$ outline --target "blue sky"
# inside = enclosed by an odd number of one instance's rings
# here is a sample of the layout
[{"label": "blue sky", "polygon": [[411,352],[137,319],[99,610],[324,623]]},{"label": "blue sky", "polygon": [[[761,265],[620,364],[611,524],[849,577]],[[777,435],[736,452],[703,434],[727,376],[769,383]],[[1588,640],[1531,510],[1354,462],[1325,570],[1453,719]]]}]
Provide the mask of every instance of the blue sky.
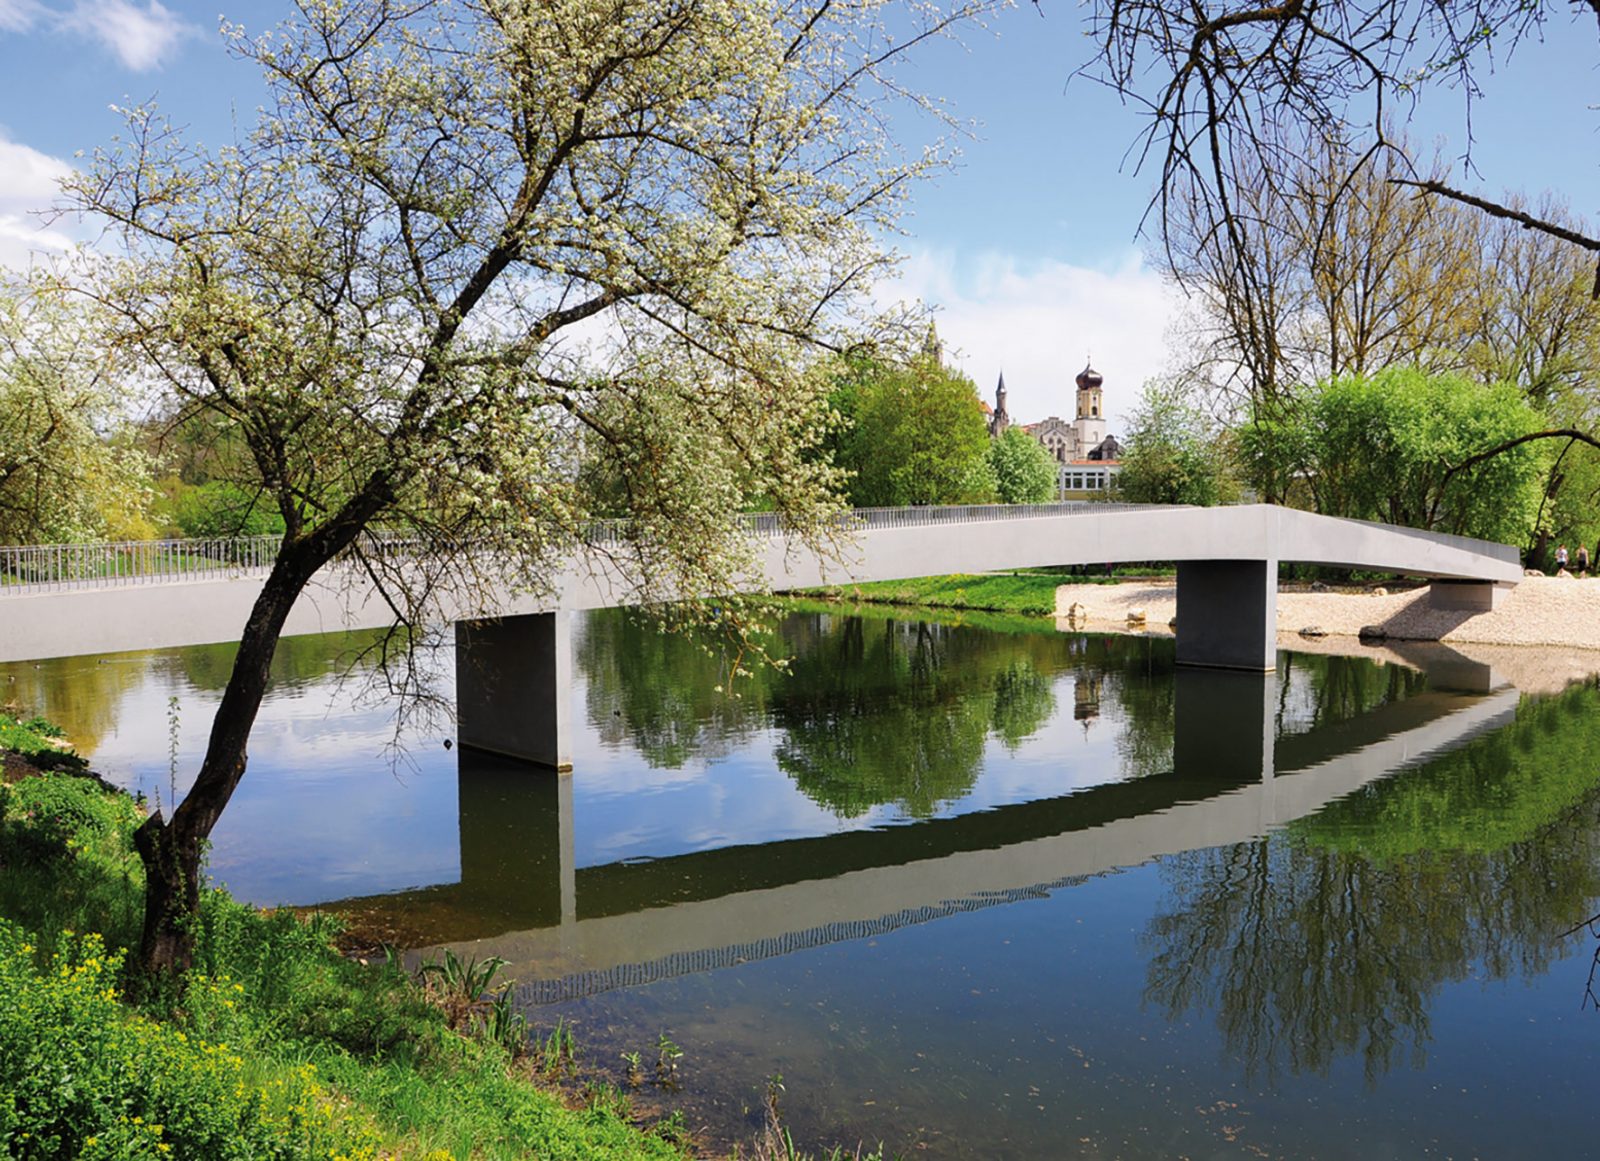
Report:
[{"label": "blue sky", "polygon": [[[1004,370],[1013,415],[1026,422],[1071,411],[1071,380],[1089,355],[1103,374],[1115,432],[1145,378],[1161,372],[1175,300],[1144,261],[1138,225],[1152,192],[1151,174],[1134,174],[1128,154],[1142,123],[1109,92],[1069,74],[1089,53],[1078,6],[1048,0],[997,13],[987,30],[969,30],[962,45],[941,45],[917,60],[906,78],[923,91],[945,98],[958,117],[976,123],[954,170],[917,190],[899,247],[908,256],[901,281],[883,294],[917,296],[935,306],[951,358],[972,376],[987,399]],[[230,137],[232,115],[247,123],[261,92],[252,67],[227,58],[217,32],[219,11],[255,30],[265,29],[287,9],[277,0],[206,4],[149,0],[0,0],[0,262],[21,263],[29,247],[49,247],[61,238],[40,232],[26,212],[49,204],[54,175],[118,131],[110,106],[155,98],[176,121],[211,143]],[[1462,184],[1489,192],[1558,190],[1593,221],[1600,206],[1596,180],[1600,45],[1594,21],[1560,17],[1543,44],[1531,44],[1482,81],[1486,96],[1472,110],[1478,176],[1461,177]],[[1465,122],[1460,94],[1440,90],[1426,94],[1413,133],[1425,144],[1442,134],[1449,155],[1461,152]],[[934,125],[907,123],[907,135],[931,135]]]}]

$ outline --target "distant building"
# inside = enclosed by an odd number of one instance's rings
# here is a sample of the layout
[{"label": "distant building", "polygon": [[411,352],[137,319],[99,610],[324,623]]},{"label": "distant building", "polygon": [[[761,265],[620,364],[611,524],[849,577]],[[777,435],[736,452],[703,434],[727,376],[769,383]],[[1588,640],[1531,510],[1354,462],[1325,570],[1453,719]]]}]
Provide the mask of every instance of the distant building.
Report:
[{"label": "distant building", "polygon": [[992,438],[999,438],[1010,427],[1011,423],[1006,402],[1007,395],[1003,372],[999,376],[996,392],[996,403],[989,419],[989,431]]},{"label": "distant building", "polygon": [[[1076,416],[1070,423],[1055,416],[1022,427],[1047,449],[1058,464],[1058,494],[1062,497],[1108,491],[1120,465],[1121,446],[1115,438],[1107,434],[1101,375],[1087,364],[1076,378]],[[1006,404],[1006,388],[1002,372],[996,388],[996,404],[990,415],[990,434],[996,438],[1012,425]]]}]

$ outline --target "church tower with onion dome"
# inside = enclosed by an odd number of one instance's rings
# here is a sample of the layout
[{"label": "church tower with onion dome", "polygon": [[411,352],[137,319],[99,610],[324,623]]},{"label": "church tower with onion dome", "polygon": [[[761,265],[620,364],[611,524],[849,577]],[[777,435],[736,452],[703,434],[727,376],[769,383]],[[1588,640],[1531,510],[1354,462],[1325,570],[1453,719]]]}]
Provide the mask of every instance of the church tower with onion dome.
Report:
[{"label": "church tower with onion dome", "polygon": [[1103,377],[1087,363],[1085,367],[1076,377],[1076,416],[1074,424],[1079,457],[1084,457],[1092,450],[1100,446],[1106,437],[1106,423],[1102,395]]}]

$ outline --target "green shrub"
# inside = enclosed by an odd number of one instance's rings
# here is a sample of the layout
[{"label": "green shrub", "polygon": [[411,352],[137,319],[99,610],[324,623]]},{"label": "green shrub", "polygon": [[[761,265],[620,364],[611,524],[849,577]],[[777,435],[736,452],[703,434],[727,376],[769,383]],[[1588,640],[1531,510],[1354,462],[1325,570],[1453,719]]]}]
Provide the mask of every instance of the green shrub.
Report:
[{"label": "green shrub", "polygon": [[[305,919],[288,909],[262,910],[237,902],[218,888],[202,894],[194,964],[194,977],[239,984],[246,990],[257,1023],[249,1033],[255,1039],[335,1045],[362,1058],[391,1053],[409,1057],[428,1054],[445,1021],[404,976],[345,960],[331,945],[341,926],[334,916],[318,914]],[[192,985],[183,1002],[191,1020],[209,1035],[242,1035],[230,1023],[233,1012],[213,1006],[203,1010]]]},{"label": "green shrub", "polygon": [[282,534],[285,526],[282,515],[259,495],[227,481],[212,481],[205,484],[181,487],[172,502],[172,517],[184,537],[213,538]]}]

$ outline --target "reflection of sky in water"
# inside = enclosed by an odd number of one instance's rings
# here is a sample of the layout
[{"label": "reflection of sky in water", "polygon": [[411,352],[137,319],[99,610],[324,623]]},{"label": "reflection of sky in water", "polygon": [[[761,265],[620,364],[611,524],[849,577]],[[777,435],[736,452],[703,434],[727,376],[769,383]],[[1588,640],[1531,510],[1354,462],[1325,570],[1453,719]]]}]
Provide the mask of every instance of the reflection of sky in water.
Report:
[{"label": "reflection of sky in water", "polygon": [[[456,881],[460,863],[455,752],[443,748],[448,725],[402,737],[403,753],[395,757],[393,703],[357,678],[341,682],[331,670],[340,638],[299,641],[301,674],[270,689],[252,734],[249,771],[213,835],[212,875],[251,901],[306,903]],[[679,768],[652,767],[628,737],[608,742],[587,719],[588,682],[580,668],[570,695],[575,733],[573,786],[575,855],[578,867],[676,855],[731,846],[913,823],[898,802],[864,805],[853,817],[837,813],[803,794],[776,758],[785,732],[769,724],[744,722],[732,736],[693,748]],[[185,674],[204,671],[214,685],[226,670],[216,649],[203,653],[176,651],[46,661],[47,688],[66,705],[42,707],[73,730],[73,713],[94,718],[92,759],[106,776],[170,808],[169,699],[177,697],[177,792],[181,795],[198,765],[219,692],[195,687]],[[1130,729],[1110,675],[1097,695],[1098,713],[1084,721],[1073,718],[1074,694],[1084,672],[1070,666],[1048,677],[1055,711],[1013,747],[989,730],[972,787],[934,802],[929,817],[943,818],[1064,795],[1126,777],[1122,747]],[[453,688],[453,650],[431,655],[441,689]],[[1293,687],[1280,703],[1297,719],[1308,696]],[[77,705],[64,691],[99,689],[100,705]],[[31,666],[16,666],[20,682],[36,676]],[[530,779],[553,776],[530,768]]]},{"label": "reflection of sky in water", "polygon": [[[251,901],[304,903],[452,880],[459,874],[455,763],[437,739],[410,739],[409,759],[393,765],[385,754],[393,738],[392,712],[385,706],[358,704],[357,690],[326,677],[273,689],[264,702],[252,734],[247,772],[214,834],[209,863],[212,876]],[[143,677],[122,694],[112,726],[92,752],[93,765],[108,778],[168,807],[172,799],[169,698],[178,697],[177,794],[183,795],[198,766],[219,692],[197,689],[182,677],[181,665],[151,665],[156,653],[113,658],[112,664],[143,663]]]},{"label": "reflection of sky in water", "polygon": [[[318,672],[270,689],[251,737],[249,769],[213,836],[210,873],[242,897],[258,903],[307,903],[453,881],[460,875],[455,754],[442,746],[449,727],[403,737],[404,755],[395,761],[392,705],[366,691],[363,683]],[[801,793],[773,756],[783,731],[757,727],[730,745],[698,750],[678,769],[653,768],[628,744],[607,744],[586,719],[586,684],[580,669],[571,692],[574,725],[574,834],[577,866],[672,855],[733,845],[866,829],[910,821],[896,804],[870,806],[856,817],[841,817]],[[119,673],[91,752],[94,765],[108,778],[168,807],[173,799],[169,699],[177,697],[176,792],[182,796],[198,765],[220,692],[196,687],[184,677],[183,650],[47,661],[58,688],[107,676],[104,666],[133,667]],[[1074,672],[1052,678],[1057,712],[1013,749],[990,734],[976,785],[959,799],[938,804],[936,818],[1063,794],[1118,778],[1119,714],[1112,701],[1089,725],[1072,719]],[[453,688],[453,656],[448,648],[433,655],[443,689]],[[71,706],[41,706],[73,729]],[[336,653],[338,638],[327,638],[327,657]]]}]

